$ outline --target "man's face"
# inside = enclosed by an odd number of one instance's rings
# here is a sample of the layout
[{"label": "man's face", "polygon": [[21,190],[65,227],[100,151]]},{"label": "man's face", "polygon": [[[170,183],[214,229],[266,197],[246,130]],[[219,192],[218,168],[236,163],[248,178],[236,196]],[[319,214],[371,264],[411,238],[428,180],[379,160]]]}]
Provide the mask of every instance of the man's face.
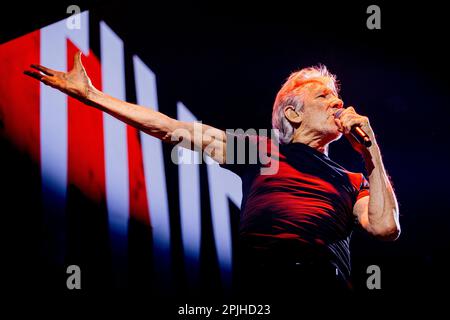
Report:
[{"label": "man's face", "polygon": [[336,96],[331,89],[321,82],[315,81],[305,85],[303,89],[303,117],[301,125],[302,126],[309,131],[317,132],[331,141],[338,139],[341,135],[335,122],[334,118],[334,114],[338,109],[343,107],[343,101]]}]

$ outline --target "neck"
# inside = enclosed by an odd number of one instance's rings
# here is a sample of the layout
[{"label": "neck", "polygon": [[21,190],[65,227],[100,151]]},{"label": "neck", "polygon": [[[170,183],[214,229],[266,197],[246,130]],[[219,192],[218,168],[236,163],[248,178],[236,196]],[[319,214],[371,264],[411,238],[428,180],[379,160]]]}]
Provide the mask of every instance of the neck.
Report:
[{"label": "neck", "polygon": [[327,141],[323,134],[318,134],[320,133],[307,130],[301,130],[295,130],[292,142],[297,143],[301,143],[307,145],[328,156],[328,151],[329,141]]}]

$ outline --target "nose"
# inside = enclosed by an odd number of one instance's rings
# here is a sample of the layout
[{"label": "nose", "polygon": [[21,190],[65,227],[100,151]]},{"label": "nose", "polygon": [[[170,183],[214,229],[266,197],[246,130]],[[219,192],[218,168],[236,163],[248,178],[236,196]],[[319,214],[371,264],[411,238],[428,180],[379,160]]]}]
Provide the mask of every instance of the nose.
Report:
[{"label": "nose", "polygon": [[331,103],[330,108],[336,109],[340,109],[343,108],[343,101],[341,99],[337,99],[335,100]]}]

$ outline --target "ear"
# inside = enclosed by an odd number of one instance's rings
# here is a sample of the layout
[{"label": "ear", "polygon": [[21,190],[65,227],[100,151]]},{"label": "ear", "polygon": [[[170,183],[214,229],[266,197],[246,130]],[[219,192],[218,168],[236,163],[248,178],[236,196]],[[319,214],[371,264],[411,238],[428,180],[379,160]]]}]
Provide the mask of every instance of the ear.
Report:
[{"label": "ear", "polygon": [[296,126],[300,125],[301,122],[303,117],[303,113],[295,110],[294,106],[290,105],[284,108],[284,115],[294,126],[298,125]]}]

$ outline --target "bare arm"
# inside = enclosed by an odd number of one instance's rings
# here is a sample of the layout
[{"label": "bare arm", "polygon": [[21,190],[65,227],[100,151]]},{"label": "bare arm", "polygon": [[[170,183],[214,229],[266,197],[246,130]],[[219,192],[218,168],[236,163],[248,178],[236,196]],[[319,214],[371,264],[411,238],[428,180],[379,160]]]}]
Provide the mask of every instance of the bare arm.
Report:
[{"label": "bare arm", "polygon": [[371,234],[379,238],[386,240],[396,240],[400,234],[399,211],[398,205],[395,194],[384,167],[378,145],[373,144],[364,155],[367,170],[369,174],[370,192],[370,196],[362,198],[355,203],[354,212],[363,228]]},{"label": "bare arm", "polygon": [[139,105],[130,103],[117,99],[102,92],[93,86],[82,64],[80,51],[74,57],[74,68],[68,72],[62,72],[54,70],[38,65],[31,65],[31,67],[39,71],[29,70],[23,72],[27,75],[38,80],[75,98],[90,106],[94,107],[109,114],[118,119],[136,128],[165,142],[172,143],[176,143],[181,140],[183,141],[182,146],[195,150],[201,150],[205,152],[219,163],[223,163],[226,155],[226,137],[225,132],[207,125],[180,121],[169,117],[164,114]]},{"label": "bare arm", "polygon": [[[376,141],[375,136],[369,122],[368,118],[357,114],[353,108],[349,107],[341,115],[340,120],[336,120],[340,129],[346,136],[352,145],[364,158],[370,185],[370,196],[359,199],[355,204],[353,210],[363,228],[371,234],[381,239],[388,240],[394,240],[398,238],[400,234],[399,211],[398,205],[394,191],[384,167],[379,147]],[[369,136],[372,142],[372,146],[367,148],[356,142],[353,137],[349,134],[351,127],[358,124]]]}]

